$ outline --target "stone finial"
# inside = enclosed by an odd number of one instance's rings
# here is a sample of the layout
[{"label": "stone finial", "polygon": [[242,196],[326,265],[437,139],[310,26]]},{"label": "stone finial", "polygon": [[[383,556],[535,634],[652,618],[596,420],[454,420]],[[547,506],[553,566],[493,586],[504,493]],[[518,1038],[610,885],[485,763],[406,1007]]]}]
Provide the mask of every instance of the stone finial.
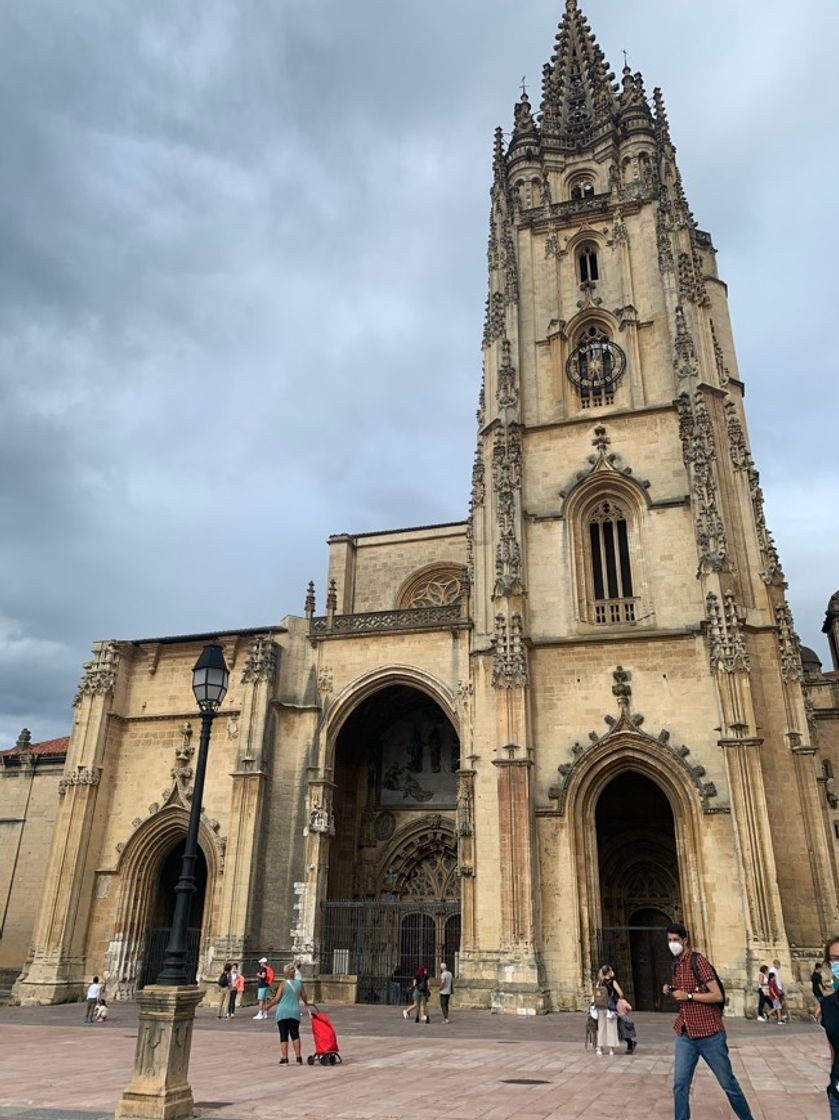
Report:
[{"label": "stone finial", "polygon": [[310,620],[314,614],[316,605],[315,596],[315,582],[310,580],[308,584],[304,609],[305,617]]},{"label": "stone finial", "polygon": [[28,728],[24,727],[20,732],[16,742],[16,748],[20,751],[24,751],[29,749],[31,745],[31,734]]},{"label": "stone finial", "polygon": [[337,588],[336,581],[334,578],[329,581],[327,597],[326,598],[326,605],[327,613],[334,613],[337,608]]},{"label": "stone finial", "polygon": [[628,710],[630,706],[632,692],[630,682],[630,675],[622,666],[618,665],[612,674],[615,682],[612,688],[613,695],[617,698],[620,707],[624,710]]}]

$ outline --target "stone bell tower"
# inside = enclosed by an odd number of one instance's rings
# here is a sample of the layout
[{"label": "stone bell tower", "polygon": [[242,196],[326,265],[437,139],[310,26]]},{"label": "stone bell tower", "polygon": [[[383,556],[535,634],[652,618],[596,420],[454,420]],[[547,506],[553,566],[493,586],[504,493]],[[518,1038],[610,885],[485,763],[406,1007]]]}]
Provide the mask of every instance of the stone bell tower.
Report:
[{"label": "stone bell tower", "polygon": [[[777,552],[765,523],[759,478],[750,453],[724,283],[719,279],[710,235],[697,228],[686,197],[660,89],[648,97],[641,74],[625,67],[618,83],[575,0],[568,0],[551,59],[544,67],[538,113],[525,92],[515,106],[512,136],[495,131],[481,392],[468,533],[476,759],[493,761],[491,777],[476,763],[476,782],[497,805],[498,887],[474,884],[484,931],[494,926],[507,971],[495,979],[494,1004],[539,1010],[552,988],[569,1004],[585,986],[603,913],[596,882],[580,883],[582,840],[572,829],[564,794],[588,756],[578,740],[609,716],[613,676],[620,666],[653,725],[671,727],[685,741],[698,821],[725,835],[691,840],[697,851],[683,851],[681,898],[673,904],[747,985],[748,960],[766,953],[788,955],[790,942],[813,947],[837,915],[836,874],[818,789],[801,685],[800,659]],[[686,882],[687,866],[705,843],[721,844],[726,858],[705,860],[702,883]],[[628,744],[589,732],[605,766],[618,765]],[[772,817],[765,812],[767,773],[791,795]],[[580,922],[565,929],[557,892],[579,900]],[[674,753],[661,747],[661,782]],[[651,750],[648,773],[656,781],[658,756]],[[714,883],[735,874],[730,894]],[[676,837],[688,836],[677,816]]]}]

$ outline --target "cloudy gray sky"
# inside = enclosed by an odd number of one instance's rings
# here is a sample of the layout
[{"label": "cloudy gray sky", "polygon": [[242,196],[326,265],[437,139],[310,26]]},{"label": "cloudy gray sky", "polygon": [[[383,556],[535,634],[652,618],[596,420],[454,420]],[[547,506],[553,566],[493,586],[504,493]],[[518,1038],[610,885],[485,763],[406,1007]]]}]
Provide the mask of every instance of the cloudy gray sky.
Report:
[{"label": "cloudy gray sky", "polygon": [[[67,733],[72,695],[92,640],[262,625],[301,611],[306,581],[315,577],[322,606],[327,534],[459,519],[466,510],[480,364],[491,143],[495,124],[509,128],[522,74],[535,93],[565,4],[556,0],[143,0],[14,0],[0,6],[0,260],[0,745],[9,745],[25,723],[37,740]],[[837,235],[834,58],[839,8],[832,0],[583,1],[594,31],[616,70],[624,47],[651,87],[663,85],[690,202],[701,226],[713,233],[730,297],[752,439],[801,637],[827,658],[820,627],[826,600],[839,585],[836,483],[839,454],[835,344]]]}]

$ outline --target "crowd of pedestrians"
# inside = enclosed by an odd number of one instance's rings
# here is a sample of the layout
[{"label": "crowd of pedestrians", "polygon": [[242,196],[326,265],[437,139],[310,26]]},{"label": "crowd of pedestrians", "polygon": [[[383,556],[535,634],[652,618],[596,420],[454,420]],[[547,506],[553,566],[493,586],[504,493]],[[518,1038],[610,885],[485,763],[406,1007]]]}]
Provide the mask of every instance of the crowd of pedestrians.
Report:
[{"label": "crowd of pedestrians", "polygon": [[[706,1063],[728,1098],[733,1114],[741,1120],[751,1120],[753,1113],[731,1066],[723,1017],[726,991],[712,963],[692,946],[686,927],[677,921],[666,927],[667,946],[673,958],[673,979],[662,987],[662,994],[676,1002],[673,1092],[675,1120],[689,1120],[691,1084],[700,1058]],[[288,1065],[291,1040],[296,1064],[302,1064],[300,1036],[301,1006],[312,1007],[303,982],[301,961],[296,960],[285,966],[280,982],[274,991],[275,973],[267,958],[261,957],[256,970],[257,1020],[267,1020],[273,1008],[280,1038],[280,1065]],[[815,961],[810,978],[813,998],[811,1017],[824,1028],[830,1048],[831,1069],[827,1094],[830,1120],[839,1120],[839,937],[828,939],[822,959]],[[595,980],[589,1015],[596,1038],[596,1055],[613,1054],[623,1042],[629,1055],[636,1048],[636,1033],[631,1007],[611,965],[601,965]],[[454,986],[453,974],[446,963],[441,961],[438,980],[434,983],[425,964],[419,964],[407,990],[408,1004],[402,1011],[404,1018],[430,1025],[429,1002],[435,989],[443,1023],[449,1023]],[[773,1018],[779,1025],[789,1021],[786,990],[779,959],[759,967],[757,982],[757,1021],[766,1022]],[[226,962],[218,979],[219,999],[217,1018],[235,1018],[237,1000],[245,990],[245,979],[236,962]],[[106,1021],[108,1014],[103,985],[96,975],[86,990],[84,1024]],[[402,991],[393,975],[391,1001]]]}]

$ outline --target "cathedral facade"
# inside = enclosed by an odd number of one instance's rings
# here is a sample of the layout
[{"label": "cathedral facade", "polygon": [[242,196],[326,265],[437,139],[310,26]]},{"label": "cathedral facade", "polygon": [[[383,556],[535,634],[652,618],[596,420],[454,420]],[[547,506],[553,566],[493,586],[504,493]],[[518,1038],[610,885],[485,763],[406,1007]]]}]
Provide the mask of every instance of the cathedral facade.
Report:
[{"label": "cathedral facade", "polygon": [[[482,379],[470,507],[464,522],[330,537],[327,591],[319,607],[311,584],[303,613],[259,630],[97,643],[80,683],[64,767],[43,772],[54,787],[51,847],[43,841],[42,888],[12,996],[23,1003],[79,999],[91,973],[103,974],[115,999],[154,980],[165,942],[190,803],[199,718],[190,691],[191,669],[204,643],[218,637],[231,673],[230,689],[214,726],[203,805],[191,951],[199,980],[211,987],[222,960],[239,960],[251,974],[261,955],[299,955],[321,998],[396,1003],[417,963],[455,962],[459,1003],[525,1014],[587,1006],[593,972],[609,961],[638,1009],[658,1009],[671,970],[662,927],[682,920],[724,977],[732,1013],[745,1012],[760,962],[780,958],[788,976],[806,978],[825,936],[839,927],[835,766],[839,756],[839,594],[825,621],[835,664],[828,674],[798,642],[749,444],[726,297],[710,235],[697,227],[686,199],[663,99],[627,67],[617,83],[575,0],[568,0],[536,111],[522,94],[509,143],[498,129],[494,143]],[[4,766],[2,796],[26,776],[27,742]]]}]

